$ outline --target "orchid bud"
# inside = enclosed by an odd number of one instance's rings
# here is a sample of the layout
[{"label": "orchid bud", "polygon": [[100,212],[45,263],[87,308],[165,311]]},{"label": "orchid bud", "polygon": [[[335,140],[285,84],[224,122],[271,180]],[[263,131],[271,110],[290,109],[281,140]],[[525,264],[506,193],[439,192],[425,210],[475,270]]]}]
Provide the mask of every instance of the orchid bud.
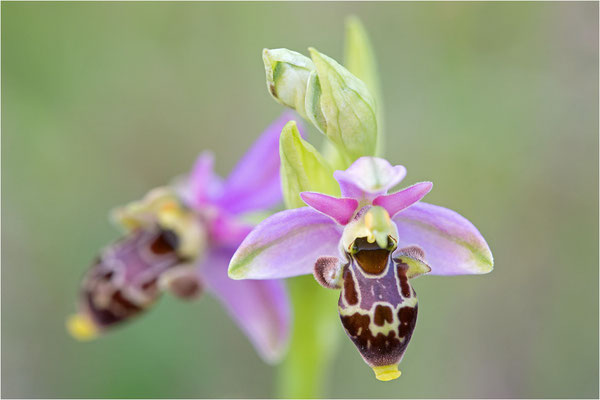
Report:
[{"label": "orchid bud", "polygon": [[305,104],[305,108],[307,115],[307,117],[319,131],[326,135],[327,133],[327,122],[321,107],[321,98],[322,92],[317,71],[315,69],[309,76],[307,87]]},{"label": "orchid bud", "polygon": [[325,134],[351,161],[360,157],[375,155],[377,140],[376,104],[374,99],[364,83],[333,59],[311,48],[310,53],[318,74],[318,81],[320,88],[320,108],[326,122]]},{"label": "orchid bud", "polygon": [[378,140],[377,133],[376,102],[364,83],[333,59],[310,48],[312,60],[298,53],[285,49],[264,50],[263,54],[268,88],[273,97],[280,103],[294,109],[302,116],[307,119],[334,144],[344,161],[345,167],[360,156],[371,156],[375,154]]},{"label": "orchid bud", "polygon": [[310,75],[315,69],[313,62],[308,58],[301,54],[287,49],[264,49],[263,54],[267,83],[269,91],[275,100],[280,103],[295,110],[306,119],[305,102],[307,83]]}]

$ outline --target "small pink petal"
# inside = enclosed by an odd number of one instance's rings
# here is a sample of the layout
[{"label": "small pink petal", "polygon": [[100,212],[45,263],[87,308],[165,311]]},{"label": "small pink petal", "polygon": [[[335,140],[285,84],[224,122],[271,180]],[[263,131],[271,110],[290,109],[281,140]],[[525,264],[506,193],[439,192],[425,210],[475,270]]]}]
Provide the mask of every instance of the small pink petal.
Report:
[{"label": "small pink petal", "polygon": [[373,205],[380,206],[387,210],[391,218],[399,212],[419,201],[432,189],[433,184],[430,182],[421,182],[393,194],[387,195],[381,195],[374,199]]},{"label": "small pink petal", "polygon": [[385,159],[374,157],[361,157],[354,162],[350,167],[343,171],[339,170],[334,172],[334,177],[338,182],[340,186],[342,196],[362,200],[372,201],[377,196],[387,193],[388,190],[399,183],[406,176],[406,168],[400,165],[393,166]]},{"label": "small pink petal", "polygon": [[346,225],[352,218],[358,206],[358,201],[350,198],[337,198],[319,193],[311,192],[302,192],[300,195],[303,201],[312,208],[332,218],[341,225]]}]

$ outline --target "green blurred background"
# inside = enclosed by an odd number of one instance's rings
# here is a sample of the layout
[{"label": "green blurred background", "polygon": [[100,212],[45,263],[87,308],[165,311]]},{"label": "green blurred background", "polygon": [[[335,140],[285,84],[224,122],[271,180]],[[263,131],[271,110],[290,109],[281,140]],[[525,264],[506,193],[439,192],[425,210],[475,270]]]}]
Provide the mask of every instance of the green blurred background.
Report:
[{"label": "green blurred background", "polygon": [[[99,249],[119,235],[107,220],[108,209],[135,199],[186,171],[203,148],[215,150],[218,172],[225,175],[262,130],[282,109],[266,93],[261,48],[286,47],[304,52],[310,45],[342,61],[344,17],[354,13],[363,20],[376,47],[383,84],[387,134],[386,157],[409,168],[406,184],[428,179],[436,183],[427,201],[455,209],[475,223],[487,239],[495,257],[495,271],[485,276],[425,277],[414,282],[420,298],[419,323],[401,366],[403,377],[391,383],[378,383],[349,340],[343,337],[322,396],[333,397],[598,397],[598,3],[579,3],[10,3],[2,2],[2,397],[271,397],[276,370],[262,363],[246,339],[209,295],[195,304],[182,304],[167,295],[146,317],[92,343],[78,343],[65,334],[64,319],[73,311],[80,278]],[[336,319],[336,304],[324,304]]]}]

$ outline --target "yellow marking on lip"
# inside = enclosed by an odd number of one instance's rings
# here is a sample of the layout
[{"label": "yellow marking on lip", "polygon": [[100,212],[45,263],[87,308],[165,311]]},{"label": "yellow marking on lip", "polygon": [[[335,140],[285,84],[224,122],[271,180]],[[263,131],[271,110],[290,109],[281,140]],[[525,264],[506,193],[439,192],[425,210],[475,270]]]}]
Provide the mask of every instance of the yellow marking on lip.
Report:
[{"label": "yellow marking on lip", "polygon": [[88,316],[81,314],[75,314],[68,317],[66,322],[66,326],[69,333],[72,337],[80,341],[89,341],[95,339],[98,335],[98,329],[92,320]]},{"label": "yellow marking on lip", "polygon": [[366,226],[368,233],[367,240],[370,244],[376,241],[380,248],[386,248],[388,243],[388,237],[393,231],[392,226],[392,222],[388,213],[385,209],[379,206],[374,206],[369,209],[365,215],[364,220],[365,228]]},{"label": "yellow marking on lip", "polygon": [[161,206],[161,211],[164,212],[174,212],[179,210],[179,206],[173,201],[168,201]]},{"label": "yellow marking on lip", "polygon": [[381,381],[389,381],[394,380],[401,376],[401,371],[398,370],[398,364],[393,365],[379,366],[372,367],[372,368],[376,375],[376,378]]}]

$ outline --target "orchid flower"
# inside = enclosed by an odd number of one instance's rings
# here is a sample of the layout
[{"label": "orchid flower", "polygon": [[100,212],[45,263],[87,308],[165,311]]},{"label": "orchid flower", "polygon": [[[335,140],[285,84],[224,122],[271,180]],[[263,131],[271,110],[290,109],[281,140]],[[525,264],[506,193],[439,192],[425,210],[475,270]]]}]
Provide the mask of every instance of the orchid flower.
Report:
[{"label": "orchid flower", "polygon": [[266,361],[273,362],[280,359],[288,341],[290,320],[289,303],[283,282],[279,280],[247,281],[233,281],[227,277],[227,266],[236,248],[254,226],[244,220],[244,214],[268,209],[280,203],[282,197],[279,179],[280,163],[278,149],[279,133],[291,116],[287,113],[270,125],[225,181],[213,173],[213,156],[209,153],[201,153],[189,175],[170,186],[157,188],[149,192],[144,199],[116,210],[113,216],[126,231],[125,236],[103,250],[83,279],[78,312],[67,321],[68,330],[75,338],[83,340],[89,339],[139,315],[151,307],[163,292],[167,291],[179,298],[187,300],[196,299],[205,288],[221,302]]},{"label": "orchid flower", "polygon": [[419,201],[432,189],[432,182],[421,182],[389,195],[388,190],[398,184],[407,174],[403,166],[393,166],[383,159],[374,157],[361,157],[344,171],[334,171],[334,177],[340,186],[341,198],[314,192],[301,192],[301,198],[309,206],[279,212],[264,220],[244,240],[232,258],[229,268],[229,276],[235,279],[277,279],[312,273],[319,284],[326,288],[341,289],[338,305],[342,325],[364,360],[374,371],[379,380],[391,380],[401,376],[398,367],[413,333],[418,309],[416,294],[410,283],[411,279],[427,273],[438,275],[481,274],[491,272],[493,265],[492,255],[486,242],[477,229],[466,219],[454,211]]}]

